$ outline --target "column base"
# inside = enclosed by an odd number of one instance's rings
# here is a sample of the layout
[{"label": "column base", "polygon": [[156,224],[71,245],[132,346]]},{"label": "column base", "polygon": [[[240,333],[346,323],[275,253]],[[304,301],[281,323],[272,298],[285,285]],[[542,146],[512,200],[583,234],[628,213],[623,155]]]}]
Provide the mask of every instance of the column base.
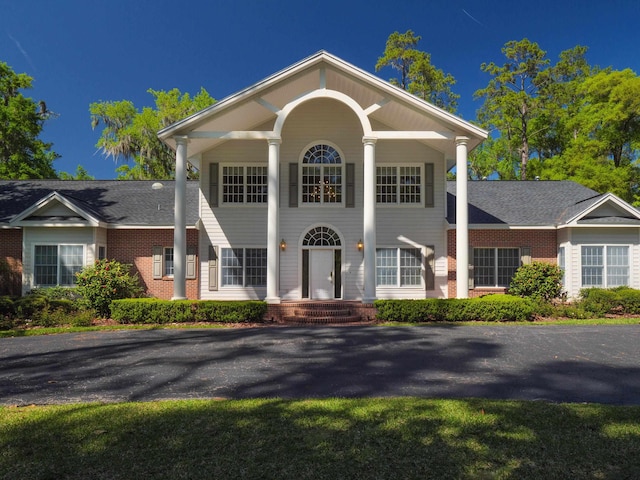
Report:
[{"label": "column base", "polygon": [[375,300],[377,300],[376,296],[371,298],[363,298],[362,301],[363,304],[373,304]]},{"label": "column base", "polygon": [[266,299],[265,297],[265,302],[269,304],[280,304],[281,302],[281,301],[280,297],[267,297]]},{"label": "column base", "polygon": [[171,297],[172,302],[173,301],[182,300],[188,300],[188,298],[184,296],[175,296]]}]

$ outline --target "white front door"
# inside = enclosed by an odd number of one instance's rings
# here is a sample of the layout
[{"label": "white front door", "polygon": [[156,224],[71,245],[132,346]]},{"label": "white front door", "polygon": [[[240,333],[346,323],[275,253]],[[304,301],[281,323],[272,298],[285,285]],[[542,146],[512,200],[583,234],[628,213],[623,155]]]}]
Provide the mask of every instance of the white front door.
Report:
[{"label": "white front door", "polygon": [[331,299],[335,298],[334,279],[334,250],[310,250],[310,276],[310,299]]}]

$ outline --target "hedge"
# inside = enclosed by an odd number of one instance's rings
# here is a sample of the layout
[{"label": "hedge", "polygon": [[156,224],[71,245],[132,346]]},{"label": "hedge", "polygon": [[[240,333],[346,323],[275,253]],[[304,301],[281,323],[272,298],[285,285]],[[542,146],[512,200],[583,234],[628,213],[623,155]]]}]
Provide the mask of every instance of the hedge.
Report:
[{"label": "hedge", "polygon": [[520,321],[531,320],[536,313],[536,303],[529,299],[507,295],[488,295],[483,297],[467,299],[431,299],[409,300],[378,300],[373,303],[378,310],[377,319],[384,321],[395,321],[413,323],[446,321],[450,322],[469,321]]},{"label": "hedge", "polygon": [[586,311],[598,316],[609,314],[630,314],[635,315],[640,314],[640,290],[632,289],[628,287],[618,287],[613,289],[595,288],[590,288],[581,290],[578,305]]},{"label": "hedge", "polygon": [[221,322],[225,323],[260,322],[267,311],[267,303],[259,301],[207,301],[187,300],[175,301],[146,298],[114,300],[111,304],[111,318],[122,324],[136,323],[144,324],[182,323],[187,322]]}]

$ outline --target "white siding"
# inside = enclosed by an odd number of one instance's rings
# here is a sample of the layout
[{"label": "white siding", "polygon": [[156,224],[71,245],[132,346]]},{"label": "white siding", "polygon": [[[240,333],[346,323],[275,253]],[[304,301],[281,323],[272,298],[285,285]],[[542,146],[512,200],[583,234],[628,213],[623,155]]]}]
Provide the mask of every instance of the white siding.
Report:
[{"label": "white siding", "polygon": [[577,298],[582,287],[581,248],[584,245],[628,245],[630,260],[630,288],[640,288],[640,229],[634,228],[578,228],[564,229],[559,232],[558,240],[560,245],[565,247],[566,255],[566,283],[565,288],[570,298]]},{"label": "white siding", "polygon": [[[296,300],[302,297],[301,247],[304,236],[310,228],[319,225],[329,226],[340,235],[342,243],[342,282],[344,299],[361,299],[363,295],[363,254],[357,250],[357,243],[363,236],[363,132],[355,114],[347,107],[336,101],[323,99],[308,102],[300,106],[289,116],[283,130],[280,152],[280,237],[286,240],[288,249],[280,254],[280,295],[283,300]],[[447,269],[445,224],[445,172],[443,155],[417,141],[379,141],[376,145],[376,163],[414,164],[422,167],[426,163],[434,163],[435,206],[431,209],[422,206],[402,207],[377,207],[377,243],[385,246],[434,245],[436,258],[436,290],[396,288],[379,289],[378,298],[423,298],[427,296],[446,297]],[[209,245],[243,247],[266,247],[267,204],[255,207],[222,205],[213,212],[209,205],[209,168],[212,163],[223,164],[229,162],[252,163],[269,161],[267,141],[230,141],[203,155],[201,178],[201,208],[203,225],[200,246],[201,272],[208,272],[206,265]],[[289,208],[289,163],[299,163],[306,147],[322,140],[335,145],[342,155],[343,165],[352,162],[355,166],[355,207],[299,204],[297,208]],[[237,299],[242,298],[264,298],[265,292],[223,288],[212,292],[208,291],[208,279],[204,273],[201,277],[201,298]]]}]

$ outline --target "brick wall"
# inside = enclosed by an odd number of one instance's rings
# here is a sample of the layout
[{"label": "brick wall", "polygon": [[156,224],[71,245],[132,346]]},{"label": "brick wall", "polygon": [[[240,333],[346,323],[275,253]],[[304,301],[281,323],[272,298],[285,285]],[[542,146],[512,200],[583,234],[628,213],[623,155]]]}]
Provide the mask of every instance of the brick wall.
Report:
[{"label": "brick wall", "polygon": [[8,266],[8,271],[5,271],[4,265],[0,265],[0,295],[21,295],[23,265],[22,267],[22,229],[0,229],[0,262]]},{"label": "brick wall", "polygon": [[[557,232],[553,230],[501,230],[469,230],[469,244],[473,247],[502,247],[506,248],[531,247],[532,261],[537,261],[557,264]],[[448,262],[448,286],[449,298],[456,297],[456,230],[449,230],[447,234]],[[469,297],[477,297],[488,293],[505,292],[504,288],[476,288],[469,291]]]},{"label": "brick wall", "polygon": [[[152,246],[173,247],[173,229],[115,229],[107,231],[107,258],[132,265],[132,273],[138,273],[142,285],[148,295],[163,299],[170,299],[173,295],[174,282],[172,277],[166,277],[162,279],[153,279],[153,269]],[[186,280],[186,294],[189,299],[198,299],[198,279]],[[187,234],[187,246],[198,246],[198,230],[188,229]]]}]

